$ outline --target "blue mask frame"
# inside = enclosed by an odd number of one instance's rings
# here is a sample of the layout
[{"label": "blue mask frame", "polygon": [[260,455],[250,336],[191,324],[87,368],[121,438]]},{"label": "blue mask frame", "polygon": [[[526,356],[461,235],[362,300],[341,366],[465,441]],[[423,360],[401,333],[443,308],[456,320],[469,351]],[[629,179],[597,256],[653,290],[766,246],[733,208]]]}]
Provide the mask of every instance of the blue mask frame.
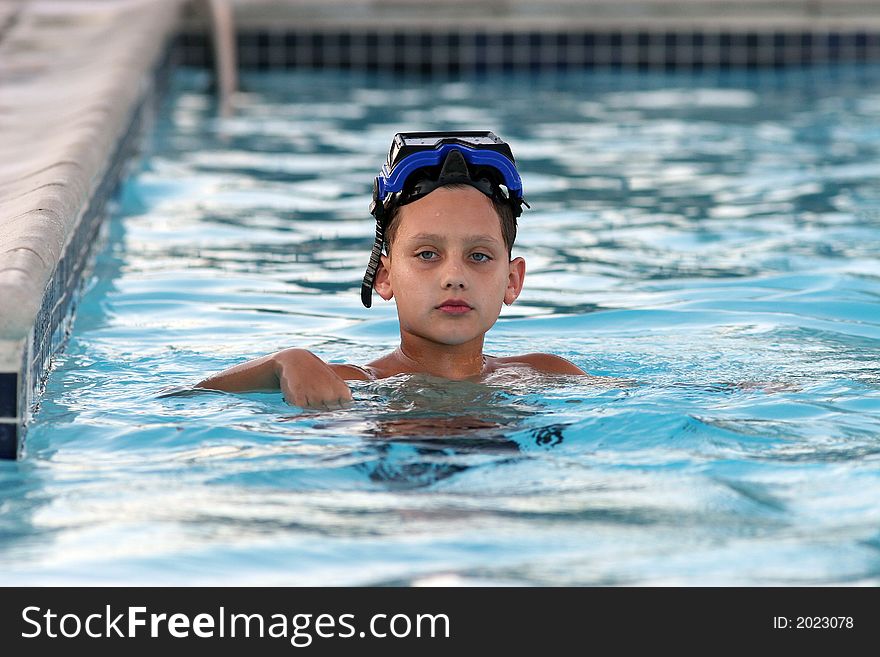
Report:
[{"label": "blue mask frame", "polygon": [[462,154],[467,164],[471,166],[489,167],[499,172],[510,195],[518,199],[522,198],[522,182],[514,163],[508,157],[494,150],[485,150],[462,145],[458,143],[443,143],[437,148],[413,153],[390,165],[386,163],[376,181],[374,200],[385,203],[387,195],[402,192],[410,175],[421,169],[438,167],[442,165],[450,151],[457,150]]}]

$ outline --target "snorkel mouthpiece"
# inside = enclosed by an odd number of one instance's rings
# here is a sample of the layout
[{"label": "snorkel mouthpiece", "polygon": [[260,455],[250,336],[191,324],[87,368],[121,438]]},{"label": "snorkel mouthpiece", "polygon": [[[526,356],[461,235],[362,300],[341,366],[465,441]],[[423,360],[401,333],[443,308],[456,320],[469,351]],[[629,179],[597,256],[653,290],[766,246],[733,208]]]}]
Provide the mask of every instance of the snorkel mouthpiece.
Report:
[{"label": "snorkel mouthpiece", "polygon": [[452,133],[435,132],[399,133],[395,135],[386,163],[374,181],[370,212],[376,219],[376,234],[368,266],[362,283],[361,298],[364,307],[371,308],[373,283],[381,261],[385,231],[392,208],[411,203],[445,185],[462,184],[472,186],[495,201],[509,204],[515,218],[521,215],[523,205],[529,207],[522,195],[522,185],[510,147],[493,133],[486,131],[465,131]]}]

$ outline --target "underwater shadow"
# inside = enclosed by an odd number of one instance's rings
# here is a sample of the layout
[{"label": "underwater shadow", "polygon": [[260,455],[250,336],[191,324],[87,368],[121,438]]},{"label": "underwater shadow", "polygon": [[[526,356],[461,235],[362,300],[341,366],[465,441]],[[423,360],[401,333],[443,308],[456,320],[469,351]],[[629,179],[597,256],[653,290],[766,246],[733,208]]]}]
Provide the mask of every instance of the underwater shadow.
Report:
[{"label": "underwater shadow", "polygon": [[369,402],[373,412],[368,415],[362,436],[373,457],[357,466],[370,480],[393,489],[410,489],[427,487],[474,468],[495,466],[526,458],[523,448],[529,444],[550,448],[563,442],[564,436],[561,425],[534,426],[534,420],[543,414],[540,404],[524,402],[522,398],[499,386],[467,381],[451,381],[423,375],[410,375],[373,383],[364,389],[371,393]]}]

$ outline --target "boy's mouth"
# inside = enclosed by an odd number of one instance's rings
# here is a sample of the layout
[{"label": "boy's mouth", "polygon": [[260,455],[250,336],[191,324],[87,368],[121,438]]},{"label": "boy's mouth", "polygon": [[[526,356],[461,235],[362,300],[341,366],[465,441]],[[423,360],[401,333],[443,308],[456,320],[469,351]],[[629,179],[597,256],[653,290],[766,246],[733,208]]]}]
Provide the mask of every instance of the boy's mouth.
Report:
[{"label": "boy's mouth", "polygon": [[463,314],[473,309],[468,303],[463,300],[457,299],[449,299],[444,301],[435,308],[437,309],[450,314]]}]

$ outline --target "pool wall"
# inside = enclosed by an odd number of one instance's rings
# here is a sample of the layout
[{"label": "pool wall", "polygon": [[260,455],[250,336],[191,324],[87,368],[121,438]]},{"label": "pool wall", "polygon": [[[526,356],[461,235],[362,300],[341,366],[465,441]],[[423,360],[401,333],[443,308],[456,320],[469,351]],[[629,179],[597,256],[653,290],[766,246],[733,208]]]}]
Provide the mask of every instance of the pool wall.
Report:
[{"label": "pool wall", "polygon": [[0,16],[0,151],[0,456],[13,459],[21,453],[28,414],[53,354],[64,340],[79,288],[91,257],[105,209],[142,130],[180,13],[180,2],[66,3],[35,2],[7,4]]},{"label": "pool wall", "polygon": [[[330,67],[360,70],[390,70],[434,74],[453,74],[503,70],[584,68],[707,69],[773,67],[880,60],[880,2],[869,0],[691,0],[439,0],[428,2],[397,0],[290,0],[286,2],[251,0],[239,4],[236,13],[240,66],[253,69]],[[212,58],[203,15],[196,7],[186,17],[181,30],[182,61],[187,65],[207,66]]]},{"label": "pool wall", "polygon": [[[212,58],[206,0],[128,0],[117,2],[71,2],[10,0],[0,5],[0,459],[21,456],[27,422],[53,355],[63,343],[74,313],[77,292],[90,263],[106,206],[150,116],[163,73],[169,66],[170,44],[176,35],[175,57],[184,65],[209,66]],[[241,68],[331,67],[451,75],[497,70],[587,68],[710,69],[800,66],[828,62],[880,61],[880,3],[875,0],[650,0],[431,0],[277,0],[233,2]]]}]

